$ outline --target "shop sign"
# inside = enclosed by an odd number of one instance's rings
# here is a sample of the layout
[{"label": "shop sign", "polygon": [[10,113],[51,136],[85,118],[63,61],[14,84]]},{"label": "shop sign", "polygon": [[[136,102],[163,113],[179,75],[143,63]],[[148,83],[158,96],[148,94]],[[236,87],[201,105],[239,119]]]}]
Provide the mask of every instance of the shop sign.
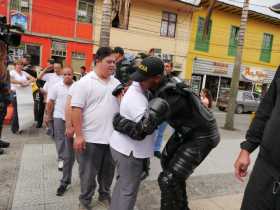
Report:
[{"label": "shop sign", "polygon": [[248,80],[254,82],[262,82],[268,78],[268,74],[264,71],[260,69],[255,68],[251,68],[247,67],[243,70],[242,75],[243,77]]},{"label": "shop sign", "polygon": [[16,26],[20,26],[22,29],[27,30],[27,16],[19,12],[15,12],[17,13],[13,13],[11,16],[11,25]]},{"label": "shop sign", "polygon": [[217,62],[213,62],[214,73],[221,74],[227,74],[228,72],[228,66],[229,68],[228,64]]}]

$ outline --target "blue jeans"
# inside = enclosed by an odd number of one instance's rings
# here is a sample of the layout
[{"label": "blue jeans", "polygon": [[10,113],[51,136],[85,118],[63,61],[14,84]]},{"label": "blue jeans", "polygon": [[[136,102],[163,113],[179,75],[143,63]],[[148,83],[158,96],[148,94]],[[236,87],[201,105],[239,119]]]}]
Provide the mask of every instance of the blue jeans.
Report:
[{"label": "blue jeans", "polygon": [[163,140],[163,135],[166,128],[168,124],[166,123],[168,122],[164,122],[161,124],[160,125],[156,131],[156,135],[155,138],[156,138],[154,147],[154,151],[160,151]]}]

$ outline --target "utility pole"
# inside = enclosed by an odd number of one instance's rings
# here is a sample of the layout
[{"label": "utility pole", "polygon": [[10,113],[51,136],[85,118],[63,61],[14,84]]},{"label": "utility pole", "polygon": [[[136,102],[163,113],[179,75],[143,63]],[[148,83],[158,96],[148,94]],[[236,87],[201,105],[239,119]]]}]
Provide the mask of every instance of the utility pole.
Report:
[{"label": "utility pole", "polygon": [[103,3],[103,10],[101,24],[100,36],[100,40],[99,43],[100,47],[108,47],[110,44],[110,38],[111,22],[112,8],[112,4],[111,0],[104,0]]},{"label": "utility pole", "polygon": [[243,8],[242,13],[241,19],[240,28],[238,39],[237,53],[236,54],[234,67],[232,75],[231,85],[230,92],[230,97],[228,106],[228,110],[226,116],[224,128],[230,130],[234,130],[234,115],[236,107],[236,102],[237,94],[239,87],[239,83],[240,71],[241,67],[243,50],[245,34],[248,20],[249,4],[249,0],[244,0]]}]

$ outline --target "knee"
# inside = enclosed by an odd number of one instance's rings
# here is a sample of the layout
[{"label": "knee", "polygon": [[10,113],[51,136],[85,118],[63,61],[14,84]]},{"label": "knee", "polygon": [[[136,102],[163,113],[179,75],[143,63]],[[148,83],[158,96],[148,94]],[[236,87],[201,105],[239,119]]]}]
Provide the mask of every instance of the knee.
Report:
[{"label": "knee", "polygon": [[163,190],[174,186],[175,181],[174,178],[174,174],[168,171],[165,171],[161,172],[158,178],[158,183],[161,190],[163,191]]}]

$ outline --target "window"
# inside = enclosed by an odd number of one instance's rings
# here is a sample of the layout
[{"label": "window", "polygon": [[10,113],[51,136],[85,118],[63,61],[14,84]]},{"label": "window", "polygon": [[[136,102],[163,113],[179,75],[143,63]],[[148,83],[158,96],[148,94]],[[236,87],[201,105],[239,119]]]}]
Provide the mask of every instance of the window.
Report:
[{"label": "window", "polygon": [[78,20],[79,22],[92,23],[93,16],[94,4],[92,1],[79,1],[78,14]]},{"label": "window", "polygon": [[117,28],[123,29],[127,30],[129,25],[130,12],[131,4],[130,0],[124,3],[118,4],[113,4],[112,13],[112,27]]},{"label": "window", "polygon": [[196,37],[195,46],[195,50],[201,51],[208,52],[209,48],[210,38],[211,35],[212,21],[210,21],[209,30],[209,31],[205,38],[203,38],[203,33],[204,29],[205,19],[201,17],[199,17],[198,24],[197,32]]},{"label": "window", "polygon": [[52,48],[51,52],[52,56],[65,57],[66,57],[66,43],[62,42],[54,41],[52,41]]},{"label": "window", "polygon": [[244,92],[243,95],[244,100],[253,100],[253,95],[252,94],[248,92]]},{"label": "window", "polygon": [[261,61],[266,62],[270,62],[271,58],[272,47],[273,41],[273,36],[272,34],[264,33],[263,41],[262,46],[260,58]]},{"label": "window", "polygon": [[31,56],[31,64],[37,66],[41,65],[40,64],[40,57],[41,53],[40,46],[38,45],[31,45],[27,44],[26,47],[26,53]]},{"label": "window", "polygon": [[11,0],[10,3],[10,8],[11,10],[15,10],[21,12],[28,13],[29,11],[29,0]]},{"label": "window", "polygon": [[240,28],[235,26],[232,26],[231,29],[230,39],[229,42],[228,55],[231,56],[236,56],[237,45],[238,43],[239,32]]},{"label": "window", "polygon": [[24,54],[27,54],[31,56],[31,64],[35,66],[39,66],[40,65],[41,57],[41,50],[40,45],[31,44],[27,43],[29,44],[22,43],[19,47],[9,47],[9,60],[11,61],[16,60],[22,58]]},{"label": "window", "polygon": [[176,29],[177,18],[177,14],[168,12],[163,12],[161,26],[160,34],[161,36],[170,37],[175,37]]}]

